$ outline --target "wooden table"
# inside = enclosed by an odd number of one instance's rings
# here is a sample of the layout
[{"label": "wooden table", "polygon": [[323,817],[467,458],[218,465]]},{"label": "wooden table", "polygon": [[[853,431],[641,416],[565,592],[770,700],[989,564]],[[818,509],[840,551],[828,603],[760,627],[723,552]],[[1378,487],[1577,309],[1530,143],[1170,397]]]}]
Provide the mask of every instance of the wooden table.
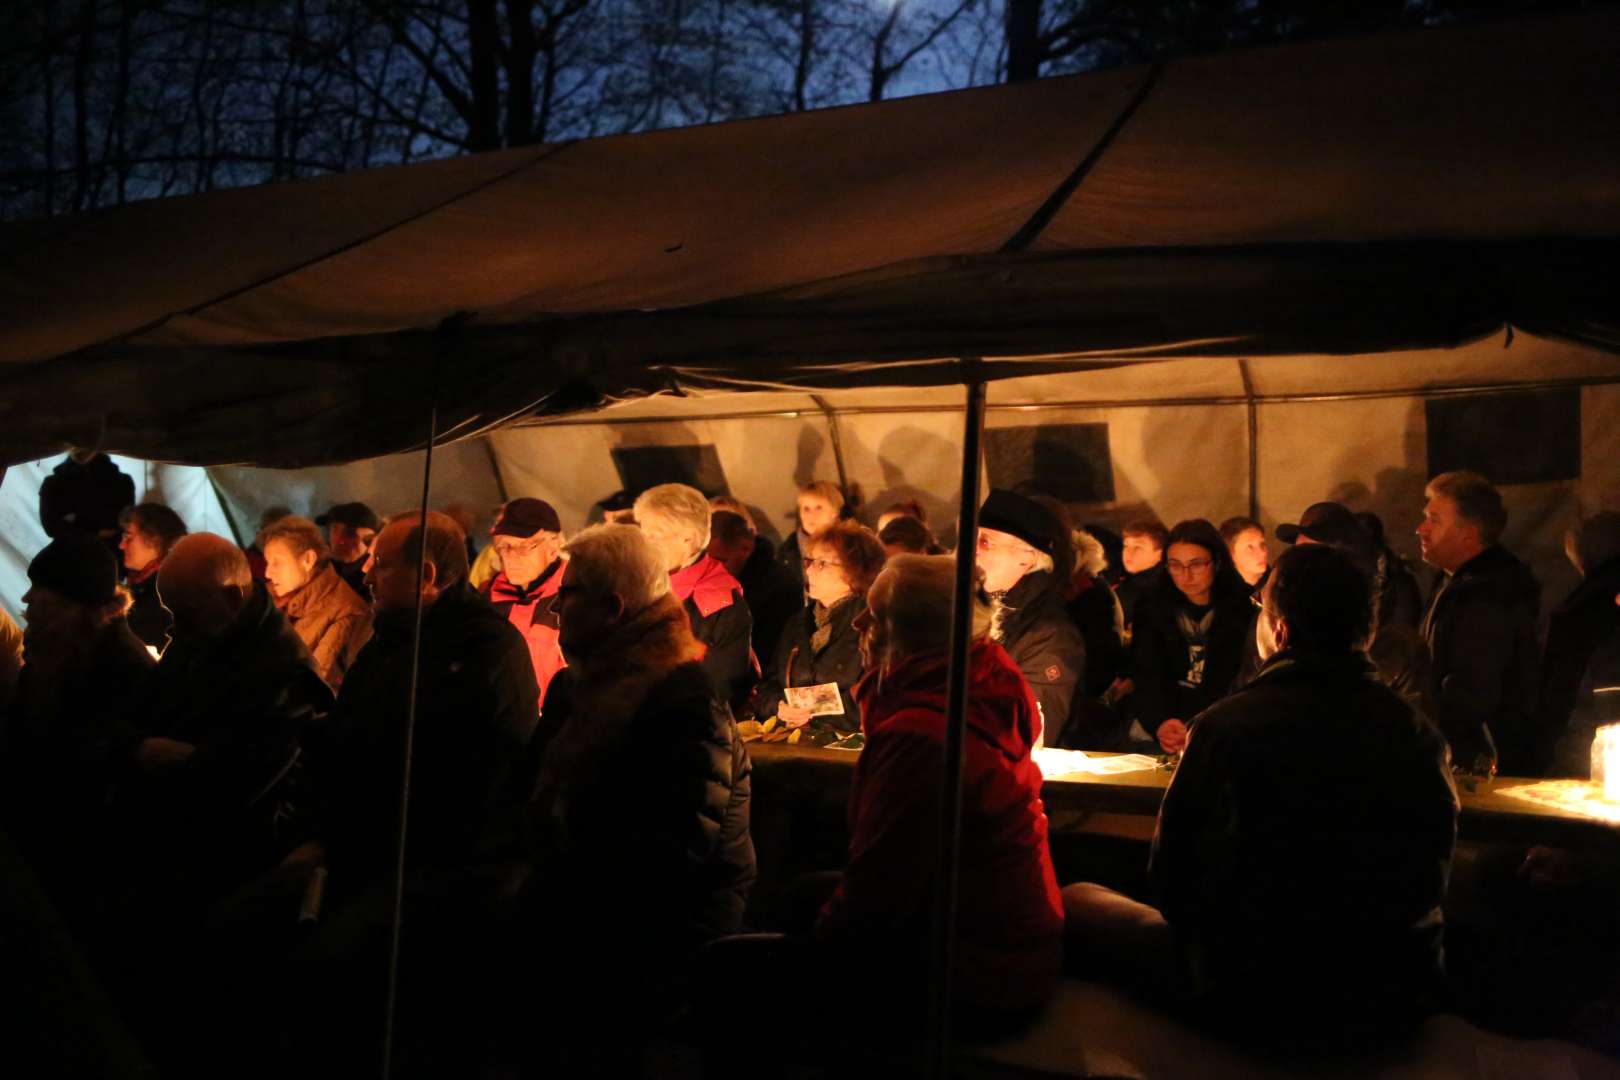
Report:
[{"label": "wooden table", "polygon": [[[1575,848],[1620,851],[1620,827],[1552,806],[1526,802],[1503,795],[1504,790],[1534,781],[1500,776],[1471,792],[1458,788],[1461,805],[1460,837],[1476,843],[1542,843]],[[1173,773],[1162,768],[1107,776],[1075,775],[1047,778],[1042,794],[1054,832],[1081,831],[1135,838],[1151,838],[1152,824]],[[747,745],[759,775],[755,787],[785,779],[801,789],[812,786],[841,801],[846,798],[858,752],[755,741]]]}]

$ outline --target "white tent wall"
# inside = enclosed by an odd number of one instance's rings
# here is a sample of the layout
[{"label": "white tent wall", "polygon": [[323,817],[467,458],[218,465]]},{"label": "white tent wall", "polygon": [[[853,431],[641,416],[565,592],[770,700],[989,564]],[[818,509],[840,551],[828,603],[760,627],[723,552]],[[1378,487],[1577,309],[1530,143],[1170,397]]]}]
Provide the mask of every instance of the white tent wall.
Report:
[{"label": "white tent wall", "polygon": [[[28,590],[27,567],[33,557],[48,541],[39,517],[39,493],[41,485],[63,458],[53,457],[8,468],[0,485],[0,606],[20,621],[23,595]],[[150,501],[165,503],[179,514],[191,531],[208,531],[231,537],[229,517],[209,481],[208,471],[200,467],[168,465],[113,455],[112,459],[134,482],[137,502]]]},{"label": "white tent wall", "polygon": [[[383,516],[420,506],[425,453],[418,452],[365,460],[344,465],[298,470],[282,470],[218,466],[207,470],[243,534],[243,542],[250,542],[263,512],[278,505],[312,518],[336,503],[361,501]],[[500,481],[487,443],[480,438],[435,448],[428,500],[433,509],[460,502],[474,514],[480,528],[487,528],[490,509],[502,501]]]}]

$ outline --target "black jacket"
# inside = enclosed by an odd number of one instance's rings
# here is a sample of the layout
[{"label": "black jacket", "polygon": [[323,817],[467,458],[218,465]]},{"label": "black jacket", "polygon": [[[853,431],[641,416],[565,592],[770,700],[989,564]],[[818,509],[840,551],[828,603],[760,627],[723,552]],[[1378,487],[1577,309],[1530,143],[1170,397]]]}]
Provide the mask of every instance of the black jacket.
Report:
[{"label": "black jacket", "polygon": [[1398,554],[1386,547],[1380,555],[1379,580],[1379,623],[1380,627],[1394,624],[1416,629],[1422,620],[1423,613],[1422,594],[1415,575]]},{"label": "black jacket", "polygon": [[301,756],[302,742],[331,707],[331,692],[311,667],[308,651],[259,584],[233,625],[217,638],[176,637],[126,712],[129,734],[121,753],[127,761],[138,737],[158,736],[194,745],[194,755],[176,769],[151,776],[127,766],[119,800],[130,828],[142,828],[148,840],[161,840],[178,859],[187,841],[200,845],[221,862],[215,879],[225,883],[236,871],[251,873],[264,867],[251,865],[304,838],[278,834],[280,819],[273,803],[281,783]]},{"label": "black jacket", "polygon": [[999,621],[999,640],[1024,675],[1036,696],[1042,715],[1042,745],[1058,745],[1086,669],[1086,652],[1080,633],[1065,608],[1061,583],[1049,572],[1028,573],[1002,597],[1003,610]]},{"label": "black jacket", "polygon": [[744,565],[738,578],[752,616],[752,642],[756,656],[762,659],[775,656],[777,646],[788,623],[807,607],[802,576],[791,575],[779,564],[768,539],[758,537],[754,552]]},{"label": "black jacket", "polygon": [[1147,570],[1133,574],[1122,574],[1111,583],[1121,607],[1124,625],[1128,630],[1134,628],[1139,608],[1146,597],[1152,594],[1167,575],[1162,562]]},{"label": "black jacket", "polygon": [[1213,617],[1205,635],[1202,671],[1195,672],[1191,645],[1181,628],[1179,616],[1192,610],[1168,574],[1159,573],[1149,593],[1140,600],[1132,635],[1131,662],[1135,689],[1131,697],[1142,727],[1151,735],[1167,720],[1174,718],[1190,723],[1196,715],[1228,693],[1236,685],[1247,642],[1252,639],[1253,610],[1245,583],[1234,573],[1217,577],[1210,607]]},{"label": "black jacket", "polygon": [[785,699],[784,688],[788,686],[801,687],[837,682],[844,709],[843,715],[820,717],[826,723],[842,731],[853,732],[861,730],[860,713],[850,691],[865,671],[860,649],[860,634],[852,623],[866,607],[864,596],[852,596],[832,608],[830,635],[820,652],[813,648],[812,640],[816,627],[816,608],[805,607],[788,624],[780,639],[771,667],[754,691],[749,703],[750,711],[761,720],[774,716]]},{"label": "black jacket", "polygon": [[368,603],[373,602],[369,586],[365,582],[365,567],[368,557],[363,557],[344,564],[334,560],[330,563],[337,574],[360,598]]},{"label": "black jacket", "polygon": [[1470,768],[1493,740],[1501,774],[1533,777],[1544,771],[1550,734],[1538,728],[1538,645],[1535,637],[1540,588],[1527,567],[1499,545],[1489,548],[1464,565],[1439,586],[1421,628],[1433,660],[1438,725],[1451,744],[1454,760]]},{"label": "black jacket", "polygon": [[127,616],[128,625],[134,635],[146,645],[152,646],[160,650],[164,649],[172,627],[172,615],[163,605],[158,592],[158,574],[154,572],[142,581],[126,585],[134,599]]},{"label": "black jacket", "polygon": [[121,618],[106,626],[82,664],[70,666],[46,684],[39,665],[24,666],[16,693],[0,724],[0,801],[4,825],[63,907],[74,909],[85,896],[81,887],[91,881],[107,840],[106,801],[113,778],[108,749],[123,744],[116,719],[147,678],[155,662]]},{"label": "black jacket", "polygon": [[[407,872],[417,881],[430,877],[453,881],[466,869],[514,858],[518,820],[529,786],[527,747],[537,724],[538,685],[524,638],[490,604],[463,584],[443,593],[423,616],[408,828]],[[348,892],[393,872],[412,660],[412,611],[380,613],[373,634],[343,681],[327,739],[322,739],[315,762],[321,833],[328,847],[333,886]]]},{"label": "black jacket", "polygon": [[1595,658],[1604,653],[1604,646],[1620,645],[1620,607],[1615,601],[1620,592],[1620,559],[1593,569],[1581,584],[1552,612],[1547,629],[1541,665],[1539,732],[1552,741],[1569,729],[1572,715],[1579,707],[1599,720],[1599,711],[1591,709],[1591,686],[1582,686],[1592,680],[1596,686],[1613,685],[1607,672],[1598,672],[1598,679],[1588,680]]},{"label": "black jacket", "polygon": [[[737,931],[757,868],[749,825],[751,766],[731,714],[698,663],[671,661],[670,642],[683,651],[679,607],[662,603],[626,625],[612,656],[600,658],[608,674],[588,685],[581,664],[560,673],[548,697],[536,789],[530,809],[531,854],[537,868],[530,904],[561,928],[598,968],[605,953],[631,955],[638,972],[656,972],[687,957],[702,943]],[[571,942],[555,939],[553,947],[567,953]]]},{"label": "black jacket", "polygon": [[39,509],[42,526],[47,535],[54,539],[76,530],[95,536],[118,531],[120,513],[135,502],[135,482],[104,454],[98,454],[87,464],[81,465],[68,458],[58,464],[40,486]]},{"label": "black jacket", "polygon": [[1397,1016],[1415,1009],[1441,976],[1444,899],[1459,813],[1445,742],[1431,723],[1376,680],[1364,655],[1317,655],[1285,652],[1271,659],[1251,684],[1201,714],[1161,807],[1150,868],[1164,912],[1197,989],[1235,1016],[1277,1023],[1277,1010],[1342,1021],[1372,1008]]}]

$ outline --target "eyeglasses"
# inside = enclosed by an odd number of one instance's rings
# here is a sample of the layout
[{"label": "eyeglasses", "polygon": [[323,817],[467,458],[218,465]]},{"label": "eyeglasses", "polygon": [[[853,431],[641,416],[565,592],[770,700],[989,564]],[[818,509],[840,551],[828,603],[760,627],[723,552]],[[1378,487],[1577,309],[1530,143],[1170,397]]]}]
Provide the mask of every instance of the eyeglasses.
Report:
[{"label": "eyeglasses", "polygon": [[1170,572],[1177,575],[1201,573],[1213,565],[1213,559],[1195,559],[1183,563],[1178,561],[1170,560],[1166,564]]},{"label": "eyeglasses", "polygon": [[976,545],[977,550],[982,552],[1005,551],[1028,558],[1033,558],[1038,554],[1033,548],[1021,543],[1000,543],[980,532],[977,538]]},{"label": "eyeglasses", "polygon": [[514,556],[519,557],[533,553],[539,549],[544,540],[543,538],[536,538],[524,542],[504,543],[497,541],[492,541],[492,545],[503,558]]},{"label": "eyeglasses", "polygon": [[831,567],[841,567],[845,564],[832,560],[806,557],[801,560],[805,570],[824,570]]}]

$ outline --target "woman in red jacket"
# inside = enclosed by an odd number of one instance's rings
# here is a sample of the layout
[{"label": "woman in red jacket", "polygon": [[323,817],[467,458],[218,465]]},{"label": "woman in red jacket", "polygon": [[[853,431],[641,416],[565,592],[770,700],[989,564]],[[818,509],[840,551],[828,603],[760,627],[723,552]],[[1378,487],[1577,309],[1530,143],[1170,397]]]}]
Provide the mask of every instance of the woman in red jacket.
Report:
[{"label": "woman in red jacket", "polygon": [[[928,972],[929,926],[938,888],[939,806],[944,760],[948,634],[954,567],[951,557],[908,555],[894,558],[870,589],[867,612],[858,620],[869,674],[854,688],[868,741],[856,768],[849,809],[851,839],[849,865],[814,930],[817,942],[870,961],[907,962],[920,987]],[[1061,969],[1063,914],[1049,851],[1039,769],[1031,755],[1041,729],[1033,692],[1005,650],[989,638],[993,607],[983,594],[976,596],[963,767],[956,954],[952,991],[962,1020],[1011,1020],[1036,1012],[1052,993]]]}]

